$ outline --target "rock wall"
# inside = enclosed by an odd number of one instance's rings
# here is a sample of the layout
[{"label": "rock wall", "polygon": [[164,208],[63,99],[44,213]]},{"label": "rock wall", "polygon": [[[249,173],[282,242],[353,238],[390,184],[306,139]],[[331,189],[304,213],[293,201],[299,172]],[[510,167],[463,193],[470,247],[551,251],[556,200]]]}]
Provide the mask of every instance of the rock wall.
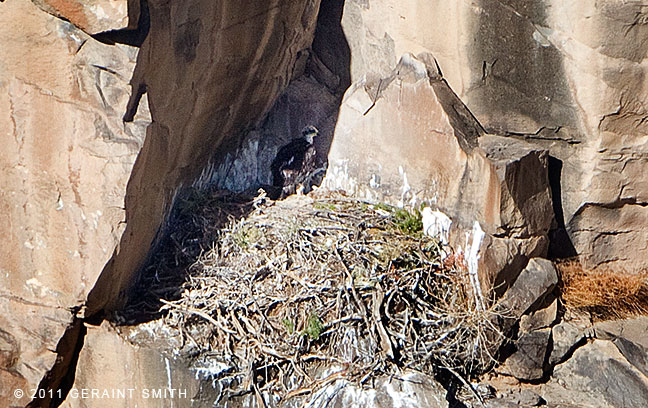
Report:
[{"label": "rock wall", "polygon": [[448,240],[455,249],[463,253],[471,273],[480,278],[479,291],[485,293],[494,286],[502,292],[510,285],[531,257],[546,255],[549,230],[553,217],[548,175],[547,152],[522,141],[485,134],[482,128],[443,78],[433,57],[429,54],[413,55],[405,54],[390,75],[380,78],[358,80],[347,92],[342,104],[329,157],[329,166],[324,185],[328,189],[339,190],[374,201],[415,209],[425,206],[448,217],[442,240]]},{"label": "rock wall", "polygon": [[135,274],[142,265],[163,224],[176,192],[184,186],[191,185],[208,165],[215,154],[223,155],[237,147],[240,134],[261,120],[290,81],[299,52],[310,47],[314,35],[319,0],[306,0],[294,2],[269,1],[218,2],[194,0],[189,2],[171,3],[164,1],[149,1],[150,19],[150,32],[141,49],[132,82],[134,93],[125,117],[129,121],[143,93],[148,97],[153,121],[147,132],[145,143],[134,167],[126,194],[126,209],[127,225],[119,249],[107,265],[89,298],[87,316],[106,308],[113,309],[122,303]]},{"label": "rock wall", "polygon": [[[0,38],[5,45],[0,51],[0,100],[5,146],[0,154],[3,168],[0,227],[10,238],[1,250],[2,292],[0,298],[2,401],[25,404],[29,396],[14,401],[11,391],[15,386],[35,389],[49,371],[48,385],[55,387],[64,375],[84,332],[74,314],[85,305],[78,317],[89,317],[109,306],[119,305],[161,226],[176,191],[196,179],[214,154],[230,150],[240,132],[263,118],[291,78],[299,52],[311,45],[320,1],[283,2],[197,2],[177,4],[149,1],[151,29],[142,50],[114,42],[129,36],[122,29],[133,28],[140,15],[139,2],[111,2],[96,4],[11,0],[0,3]],[[147,118],[150,101],[152,119]]]},{"label": "rock wall", "polygon": [[149,122],[147,105],[143,104],[133,123],[123,126],[121,118],[129,97],[128,82],[134,69],[137,49],[131,46],[102,44],[68,22],[45,13],[28,0],[8,0],[0,3],[0,133],[2,144],[0,151],[0,230],[4,236],[0,251],[0,404],[8,407],[10,400],[23,406],[29,399],[13,400],[12,390],[20,386],[24,389],[35,388],[57,358],[57,344],[73,318],[71,311],[80,307],[118,243],[123,229],[125,188],[136,156],[143,142],[145,128]]},{"label": "rock wall", "polygon": [[[490,284],[513,281],[529,257],[545,254],[548,236],[553,238],[552,255],[579,255],[586,266],[638,270],[648,268],[648,184],[643,173],[648,157],[646,90],[648,19],[644,2],[616,0],[585,2],[502,0],[321,0],[329,19],[341,22],[342,33],[335,24],[316,26],[320,0],[281,1],[106,1],[0,0],[0,126],[4,143],[0,153],[0,230],[7,236],[0,248],[0,404],[26,404],[29,398],[12,399],[12,388],[35,388],[64,352],[73,353],[84,330],[79,319],[119,307],[161,230],[177,191],[194,183],[209,182],[240,190],[268,180],[263,170],[275,150],[258,147],[269,140],[284,140],[303,125],[315,121],[329,137],[335,135],[331,159],[345,159],[345,136],[388,157],[394,140],[402,141],[399,160],[380,169],[356,166],[354,177],[363,183],[345,186],[375,195],[373,184],[388,187],[386,194],[402,204],[428,200],[466,224],[452,234],[493,273],[482,278]],[[441,82],[429,59],[424,73],[414,70],[396,86],[391,73],[402,55],[432,52],[444,76]],[[115,334],[91,335],[81,361],[89,361],[78,384],[90,384],[92,355]],[[431,129],[445,138],[432,149],[421,147],[417,138],[401,139],[402,134],[429,136]],[[249,159],[256,164],[252,173],[234,151],[250,140]],[[548,185],[550,181],[556,220],[549,233]],[[141,49],[123,44],[138,44],[145,33],[142,21],[150,18],[150,32]],[[444,82],[463,103],[443,106],[448,94]],[[338,118],[340,93],[353,83]],[[463,199],[466,185],[475,186],[470,203]],[[345,168],[333,162],[332,172]],[[480,230],[468,228],[477,220]]]},{"label": "rock wall", "polygon": [[585,4],[555,0],[542,1],[498,0],[461,1],[423,0],[350,0],[345,3],[343,26],[353,54],[351,73],[354,83],[366,75],[385,76],[404,52],[432,51],[451,87],[488,131],[523,138],[549,149],[555,159],[554,197],[561,199],[556,205],[557,221],[556,236],[564,228],[570,237],[551,250],[557,255],[579,254],[586,266],[604,265],[626,270],[639,270],[648,267],[645,226],[647,214],[645,178],[642,174],[648,148],[646,140],[646,39],[648,35],[644,2],[606,1]]}]

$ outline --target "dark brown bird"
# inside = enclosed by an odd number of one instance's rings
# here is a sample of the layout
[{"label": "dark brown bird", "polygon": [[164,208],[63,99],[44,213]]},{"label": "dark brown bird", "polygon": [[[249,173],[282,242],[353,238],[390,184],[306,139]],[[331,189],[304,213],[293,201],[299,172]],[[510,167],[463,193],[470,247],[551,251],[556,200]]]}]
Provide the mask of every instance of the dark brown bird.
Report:
[{"label": "dark brown bird", "polygon": [[273,185],[281,190],[280,198],[282,199],[295,193],[300,190],[304,193],[308,193],[312,186],[312,177],[317,171],[317,153],[314,144],[314,139],[319,133],[317,129],[313,126],[307,126],[302,131],[302,137],[294,140],[281,148],[271,166],[273,178]]}]

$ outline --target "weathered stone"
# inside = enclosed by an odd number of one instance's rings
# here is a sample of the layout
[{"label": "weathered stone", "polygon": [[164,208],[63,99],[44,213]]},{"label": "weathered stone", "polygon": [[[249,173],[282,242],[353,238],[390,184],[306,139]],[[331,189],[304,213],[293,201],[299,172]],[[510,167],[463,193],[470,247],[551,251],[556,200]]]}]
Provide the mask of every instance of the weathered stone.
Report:
[{"label": "weathered stone", "polygon": [[517,279],[507,291],[498,304],[506,311],[508,315],[517,319],[521,317],[533,305],[554,289],[558,282],[558,278],[556,270],[552,262],[548,260],[539,258],[533,258],[529,262],[525,269],[519,274]]},{"label": "weathered stone", "polygon": [[608,341],[596,340],[576,350],[571,358],[564,363],[556,366],[551,380],[547,384],[542,385],[539,392],[549,405],[564,406],[571,404],[575,406],[600,407],[621,407],[636,408],[648,406],[648,378],[629,363],[612,343]]},{"label": "weathered stone", "polygon": [[0,153],[0,209],[0,230],[5,238],[0,246],[0,326],[12,339],[19,356],[12,355],[7,382],[0,380],[0,405],[23,404],[24,400],[14,402],[10,387],[20,380],[24,390],[35,388],[57,359],[57,344],[72,320],[72,311],[81,305],[119,241],[123,226],[126,183],[142,141],[143,128],[147,127],[146,104],[142,106],[136,122],[126,127],[122,124],[122,116],[129,97],[128,81],[133,71],[138,50],[130,46],[101,44],[68,22],[47,14],[29,1],[17,0],[0,3],[0,126],[3,131]]},{"label": "weathered stone", "polygon": [[631,364],[645,375],[648,376],[648,349],[625,338],[617,338],[612,341],[626,359]]},{"label": "weathered stone", "polygon": [[131,0],[95,0],[91,1],[83,0],[32,0],[34,4],[50,14],[68,21],[89,34],[95,34],[106,31],[116,30],[136,27],[139,16],[139,2]]},{"label": "weathered stone", "polygon": [[648,376],[648,317],[644,316],[622,320],[601,322],[594,325],[594,331],[596,338],[608,340],[613,342],[628,361],[645,375]]},{"label": "weathered stone", "polygon": [[613,320],[598,322],[594,325],[594,329],[597,338],[612,340],[616,338],[625,338],[645,348],[648,348],[648,316],[638,316],[636,317],[619,320]]},{"label": "weathered stone", "polygon": [[516,389],[508,393],[504,396],[488,401],[486,405],[489,407],[497,408],[508,407],[532,407],[545,405],[546,401],[539,395],[533,391],[526,389]]},{"label": "weathered stone", "polygon": [[564,361],[567,356],[585,341],[585,329],[570,322],[561,322],[552,328],[552,344],[553,346],[549,360],[549,364],[552,366]]},{"label": "weathered stone", "polygon": [[[502,292],[506,289],[531,257],[546,255],[547,235],[552,216],[547,176],[546,152],[521,142],[510,142],[502,138],[488,137],[485,143],[491,151],[493,160],[477,144],[484,136],[480,126],[442,78],[431,55],[414,56],[405,54],[391,75],[382,78],[366,79],[352,85],[344,97],[329,155],[329,168],[323,186],[375,201],[389,202],[399,206],[417,206],[422,203],[446,214],[452,221],[448,242],[464,251],[472,275],[478,276],[484,291],[494,285]],[[524,184],[521,179],[533,173],[538,179]],[[533,207],[542,211],[540,215],[532,212]]]},{"label": "weathered stone", "polygon": [[550,327],[555,321],[556,323],[558,308],[558,300],[554,299],[548,306],[531,312],[531,313],[523,315],[520,320],[519,327],[521,332],[530,332],[534,330]]},{"label": "weathered stone", "polygon": [[552,207],[551,196],[548,178],[548,151],[520,140],[490,135],[485,135],[479,138],[479,146],[486,151],[487,156],[494,165],[502,183],[501,202],[501,224],[498,228],[497,234],[513,237],[526,238],[530,236],[543,236],[547,234],[554,216]]},{"label": "weathered stone", "polygon": [[375,383],[373,389],[364,389],[346,381],[339,380],[317,392],[312,398],[309,407],[331,406],[336,407],[356,407],[389,408],[403,407],[412,408],[420,407],[441,408],[450,407],[446,397],[447,392],[444,387],[433,378],[416,372],[405,372],[404,375],[378,379]]},{"label": "weathered stone", "polygon": [[410,55],[405,54],[391,76],[354,83],[345,95],[329,156],[329,170],[325,184],[330,189],[340,189],[365,198],[402,205],[415,205],[427,200],[435,203],[453,219],[464,216],[470,226],[475,219],[491,226],[499,221],[498,202],[493,202],[492,197],[499,193],[497,178],[494,169],[482,150],[477,148],[477,138],[482,132],[480,125],[473,119],[444,81],[430,78],[427,71],[434,67]]},{"label": "weathered stone", "polygon": [[[80,352],[74,384],[63,405],[70,408],[87,406],[89,401],[102,401],[112,407],[131,407],[136,405],[144,407],[165,405],[182,406],[193,406],[200,401],[200,381],[184,364],[176,361],[171,357],[164,356],[152,343],[147,344],[143,342],[136,346],[126,341],[106,323],[98,327],[88,326],[84,346]],[[100,397],[94,397],[89,393],[93,390],[97,390]],[[81,394],[85,389],[88,394],[86,398]],[[212,406],[205,402],[204,406]]]},{"label": "weathered stone", "polygon": [[[558,226],[567,230],[573,246],[587,267],[614,265],[630,271],[648,267],[647,233],[644,227],[648,219],[648,186],[643,176],[648,158],[647,124],[648,100],[644,78],[648,70],[646,62],[647,15],[642,2],[603,1],[584,4],[554,0],[535,2],[490,0],[454,2],[439,0],[414,0],[406,3],[394,0],[368,1],[346,1],[342,23],[353,54],[352,79],[355,83],[365,76],[385,76],[398,57],[406,52],[433,52],[449,84],[489,132],[520,136],[549,149],[555,158],[555,197],[560,200]],[[571,247],[564,252],[574,256]]]},{"label": "weathered stone", "polygon": [[548,347],[551,334],[551,329],[540,329],[528,333],[522,334],[515,343],[516,351],[506,359],[505,364],[499,369],[502,373],[514,376],[515,378],[526,381],[541,379],[545,374]]}]

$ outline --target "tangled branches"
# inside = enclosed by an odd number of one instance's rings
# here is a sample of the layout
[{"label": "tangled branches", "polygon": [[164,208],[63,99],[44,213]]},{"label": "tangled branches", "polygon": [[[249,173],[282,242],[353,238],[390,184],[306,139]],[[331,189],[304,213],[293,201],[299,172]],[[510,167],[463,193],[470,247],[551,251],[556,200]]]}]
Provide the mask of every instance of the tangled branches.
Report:
[{"label": "tangled branches", "polygon": [[212,248],[204,253],[191,268],[180,300],[164,302],[166,324],[182,329],[194,353],[218,362],[218,368],[207,375],[225,390],[223,397],[254,391],[260,399],[262,394],[287,398],[306,395],[342,377],[365,385],[380,374],[391,374],[406,367],[432,374],[441,366],[465,376],[482,371],[491,364],[493,345],[500,341],[492,310],[483,311],[476,306],[462,259],[434,239],[401,226],[395,209],[340,197],[326,198],[291,197],[287,200],[258,208],[247,217],[221,230]]}]

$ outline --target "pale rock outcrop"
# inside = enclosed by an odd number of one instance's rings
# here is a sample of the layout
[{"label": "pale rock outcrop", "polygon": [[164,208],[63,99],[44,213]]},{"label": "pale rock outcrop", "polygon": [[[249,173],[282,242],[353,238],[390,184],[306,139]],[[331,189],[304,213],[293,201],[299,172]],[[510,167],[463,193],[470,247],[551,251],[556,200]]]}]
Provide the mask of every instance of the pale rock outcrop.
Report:
[{"label": "pale rock outcrop", "polygon": [[124,29],[128,28],[132,29],[136,27],[138,21],[140,9],[140,4],[139,0],[95,0],[91,1],[81,0],[32,0],[33,3],[45,11],[57,17],[62,18],[68,21],[78,28],[89,34],[95,34],[108,31]]},{"label": "pale rock outcrop", "polygon": [[[112,407],[129,407],[178,406],[182,407],[197,406],[201,398],[199,379],[182,362],[176,361],[173,357],[161,354],[158,349],[150,347],[141,347],[133,343],[127,331],[121,335],[111,328],[107,322],[98,327],[88,326],[85,338],[86,344],[80,351],[78,358],[78,366],[74,382],[61,407],[71,408],[102,405],[106,404]],[[157,333],[155,323],[143,326],[140,330],[151,334]],[[168,332],[165,339],[175,339]]]},{"label": "pale rock outcrop", "polygon": [[352,408],[371,407],[394,407],[413,408],[417,407],[446,408],[450,406],[446,396],[447,392],[442,385],[432,377],[411,371],[405,371],[399,376],[383,377],[376,380],[372,389],[364,389],[348,381],[339,380],[322,389],[314,395],[307,407],[340,406]]},{"label": "pale rock outcrop", "polygon": [[432,52],[436,57],[448,83],[488,131],[525,138],[546,148],[557,158],[555,196],[560,196],[558,230],[565,228],[571,241],[559,243],[553,250],[557,255],[575,255],[574,248],[587,267],[602,265],[634,271],[648,267],[646,224],[648,220],[648,187],[644,176],[648,155],[646,118],[648,101],[646,89],[648,20],[644,2],[613,0],[583,3],[558,0],[535,2],[512,0],[447,1],[443,0],[352,0],[346,2],[342,23],[353,55],[351,74],[355,83],[365,75],[386,76],[402,53]]},{"label": "pale rock outcrop", "polygon": [[547,173],[547,155],[545,150],[536,148],[524,142],[483,134],[482,128],[442,78],[431,55],[414,56],[405,54],[391,75],[362,80],[352,85],[344,97],[329,155],[329,166],[324,185],[327,189],[340,190],[374,201],[379,201],[412,208],[424,205],[443,211],[452,221],[449,236],[450,243],[463,250],[471,273],[479,273],[483,293],[495,284],[501,293],[511,284],[530,258],[546,254],[548,230],[553,217]]},{"label": "pale rock outcrop", "polygon": [[552,378],[545,384],[539,387],[539,393],[547,402],[551,406],[558,406],[619,407],[638,408],[648,406],[648,377],[629,363],[613,343],[605,340],[596,340],[576,350],[571,358],[564,363],[555,367]]},{"label": "pale rock outcrop", "polygon": [[121,118],[129,96],[128,81],[134,68],[137,49],[130,46],[101,44],[71,24],[44,12],[27,0],[13,0],[0,3],[0,123],[2,142],[0,153],[0,209],[0,230],[4,237],[0,250],[0,331],[3,343],[0,364],[0,405],[23,404],[29,399],[14,400],[11,390],[20,384],[24,390],[36,388],[44,375],[54,364],[59,340],[72,320],[74,310],[82,304],[120,239],[124,218],[123,208],[126,183],[143,139],[144,129],[148,122],[146,104],[142,105],[135,122],[124,127]]}]

